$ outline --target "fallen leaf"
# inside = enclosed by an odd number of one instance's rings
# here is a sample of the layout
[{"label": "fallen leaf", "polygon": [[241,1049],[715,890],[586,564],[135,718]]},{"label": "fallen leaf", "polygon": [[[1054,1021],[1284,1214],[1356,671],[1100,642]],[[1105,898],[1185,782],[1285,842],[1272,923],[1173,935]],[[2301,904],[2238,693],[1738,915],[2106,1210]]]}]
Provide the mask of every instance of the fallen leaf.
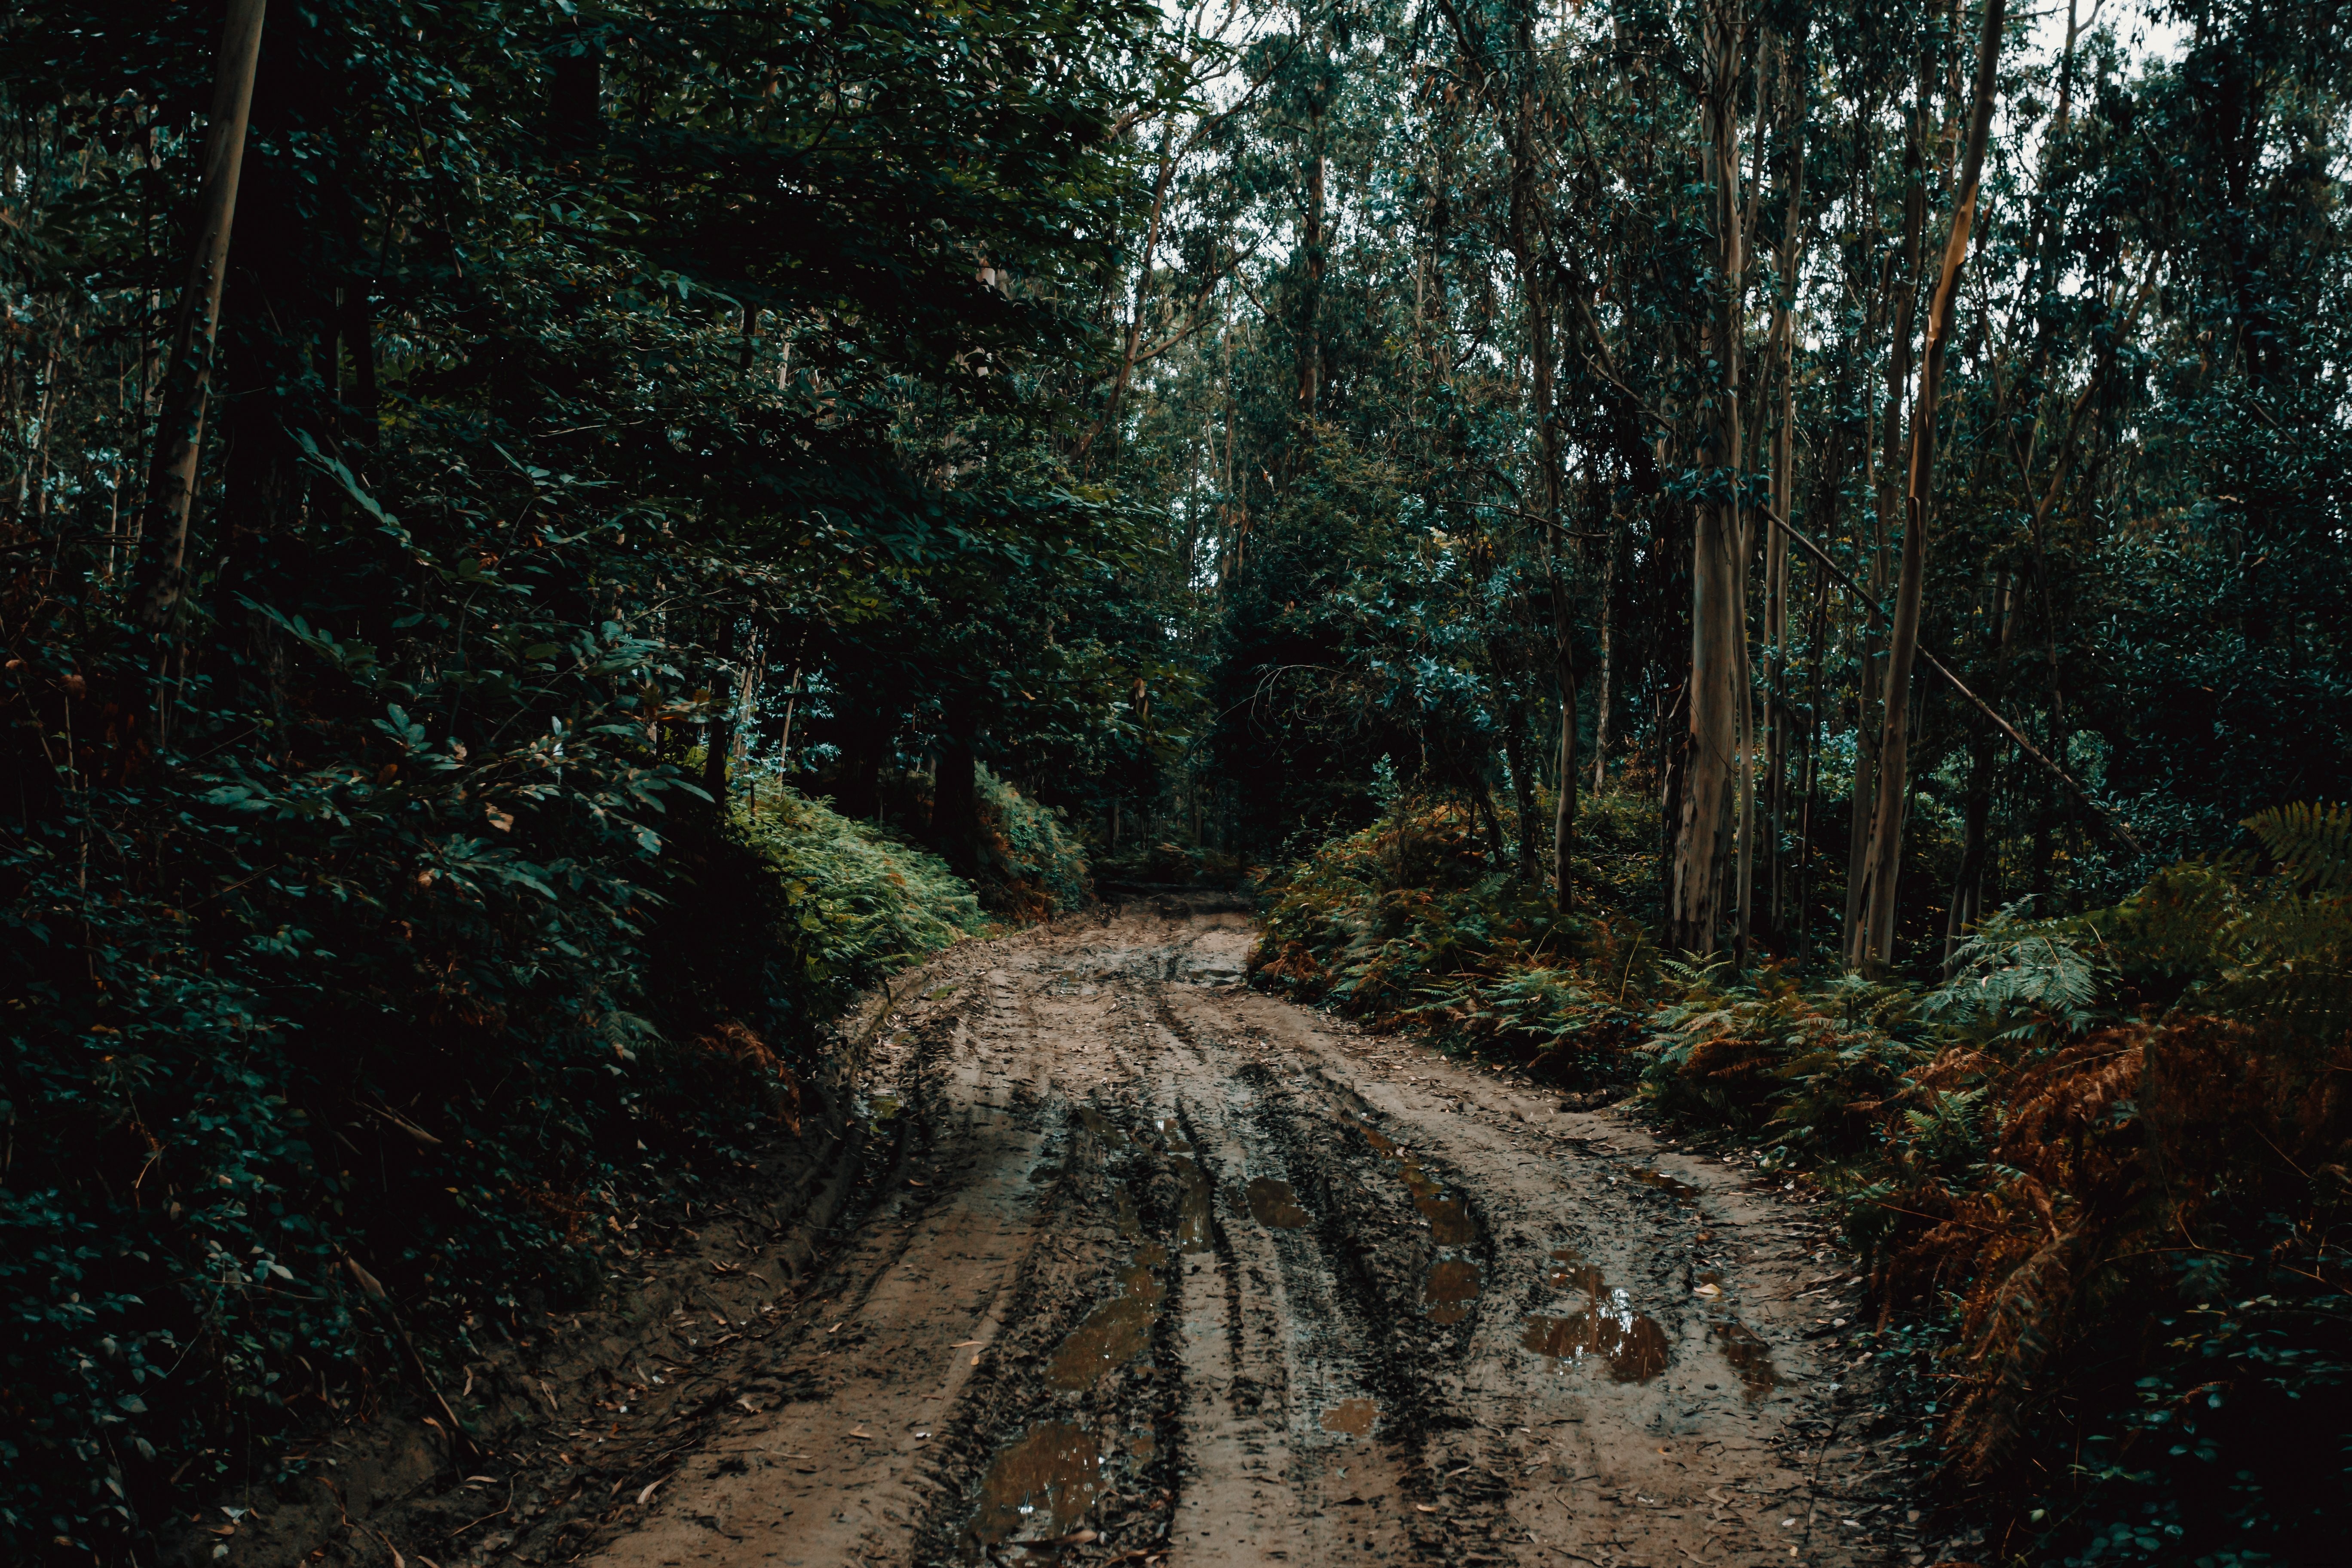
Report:
[{"label": "fallen leaf", "polygon": [[749,1413],[757,1414],[760,1408],[751,1401],[748,1395],[739,1395],[734,1402]]},{"label": "fallen leaf", "polygon": [[977,1340],[969,1340],[964,1342],[960,1342],[948,1348],[966,1348],[984,1342]]},{"label": "fallen leaf", "polygon": [[871,1441],[874,1435],[860,1428],[854,1428],[847,1433],[847,1436],[854,1439],[864,1441]]},{"label": "fallen leaf", "polygon": [[908,1178],[908,1184],[914,1187],[926,1187],[928,1184],[919,1179]]},{"label": "fallen leaf", "polygon": [[661,1483],[658,1479],[645,1486],[636,1496],[635,1502],[642,1507],[650,1500]]},{"label": "fallen leaf", "polygon": [[1439,1510],[1434,1506],[1423,1504],[1414,1504],[1416,1510],[1424,1513],[1433,1513]]}]

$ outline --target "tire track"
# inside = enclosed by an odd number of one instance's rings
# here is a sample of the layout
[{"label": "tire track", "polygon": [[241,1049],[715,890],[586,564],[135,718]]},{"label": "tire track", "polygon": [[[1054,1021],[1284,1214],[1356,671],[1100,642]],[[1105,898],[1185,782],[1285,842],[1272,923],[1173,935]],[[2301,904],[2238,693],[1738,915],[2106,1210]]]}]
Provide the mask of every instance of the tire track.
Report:
[{"label": "tire track", "polygon": [[596,1554],[610,1568],[681,1568],[681,1564],[1206,1563],[1846,1564],[1904,1559],[1898,1533],[1873,1534],[1859,1514],[1900,1482],[1806,1447],[1842,1409],[1799,1293],[1808,1239],[1777,1204],[1606,1115],[1560,1114],[1534,1090],[1247,992],[1238,984],[1253,934],[1245,921],[1164,900],[1098,921],[1067,921],[961,952],[902,1015],[860,1092],[887,1136],[846,1245],[761,1370],[772,1405],[751,1398],[667,1481],[645,1524]]}]

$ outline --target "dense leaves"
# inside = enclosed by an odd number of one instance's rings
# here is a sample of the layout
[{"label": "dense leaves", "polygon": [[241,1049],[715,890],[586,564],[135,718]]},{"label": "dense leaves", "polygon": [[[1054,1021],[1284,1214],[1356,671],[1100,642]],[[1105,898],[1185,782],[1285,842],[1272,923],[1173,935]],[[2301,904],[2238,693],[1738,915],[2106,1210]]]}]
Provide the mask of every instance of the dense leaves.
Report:
[{"label": "dense leaves", "polygon": [[[973,893],[934,858],[772,785],[760,811],[727,807],[751,773],[772,772],[793,704],[806,740],[887,659],[913,672],[894,739],[919,756],[928,723],[1024,684],[1086,731],[1126,692],[1123,643],[1057,657],[1051,595],[1150,555],[1128,517],[1077,484],[1051,446],[1055,380],[1094,351],[1064,292],[1108,254],[1128,199],[1112,121],[1142,84],[1142,12],[1115,4],[533,6],[421,3],[269,6],[253,96],[184,574],[146,489],[157,416],[186,377],[165,352],[186,264],[220,34],[218,7],[18,6],[5,22],[5,388],[0,824],[1,1307],[6,1314],[0,1552],[139,1557],[175,1499],[273,1477],[293,1423],[371,1412],[441,1346],[530,1331],[535,1311],[581,1299],[628,1237],[614,1215],[669,1200],[797,1115],[808,1050],[856,987],[978,925]],[[987,815],[1014,847],[1001,871],[1033,913],[1083,896],[1083,868],[1050,815],[990,780]],[[160,620],[142,584],[185,584]]]}]

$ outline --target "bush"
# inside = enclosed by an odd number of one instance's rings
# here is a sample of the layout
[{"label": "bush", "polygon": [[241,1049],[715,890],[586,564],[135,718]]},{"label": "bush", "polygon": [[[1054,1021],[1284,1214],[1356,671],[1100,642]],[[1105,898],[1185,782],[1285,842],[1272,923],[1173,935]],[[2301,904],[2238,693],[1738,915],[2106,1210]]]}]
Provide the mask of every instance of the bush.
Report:
[{"label": "bush", "polygon": [[1089,874],[1081,844],[1057,810],[1034,804],[1012,784],[982,766],[977,769],[982,842],[979,879],[982,897],[991,907],[1022,920],[1043,919],[1055,912],[1082,907],[1093,900]]},{"label": "bush", "polygon": [[1497,866],[1470,807],[1448,798],[1397,802],[1381,821],[1323,846],[1276,880],[1253,971],[1259,983],[1388,1027],[1415,1025],[1431,1029],[1444,1045],[1517,1060],[1564,1084],[1622,1082],[1638,1066],[1627,1048],[1637,1040],[1644,988],[1657,956],[1637,922],[1605,900],[1643,883],[1624,847],[1643,836],[1620,832],[1628,812],[1620,797],[1606,795],[1584,803],[1579,823],[1601,828],[1580,841],[1578,871],[1588,906],[1563,919],[1549,891]]}]

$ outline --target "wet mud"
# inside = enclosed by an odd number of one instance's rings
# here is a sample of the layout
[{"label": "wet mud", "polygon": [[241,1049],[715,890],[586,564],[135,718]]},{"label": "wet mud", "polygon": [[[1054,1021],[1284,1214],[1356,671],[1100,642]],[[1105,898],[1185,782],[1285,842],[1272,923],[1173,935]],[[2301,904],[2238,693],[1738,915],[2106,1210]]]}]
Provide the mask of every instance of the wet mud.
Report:
[{"label": "wet mud", "polygon": [[1171,897],[952,952],[926,975],[858,1091],[888,1128],[822,1272],[779,1305],[779,1330],[727,1374],[728,1417],[679,1447],[669,1472],[582,1559],[604,1568],[1076,1563],[1828,1564],[1928,1562],[1909,1531],[1911,1479],[1869,1440],[1872,1394],[1830,1325],[1820,1231],[1782,1199],[1608,1112],[1559,1112],[1557,1095],[1281,1003],[1240,984],[1254,933],[1244,918]]}]

